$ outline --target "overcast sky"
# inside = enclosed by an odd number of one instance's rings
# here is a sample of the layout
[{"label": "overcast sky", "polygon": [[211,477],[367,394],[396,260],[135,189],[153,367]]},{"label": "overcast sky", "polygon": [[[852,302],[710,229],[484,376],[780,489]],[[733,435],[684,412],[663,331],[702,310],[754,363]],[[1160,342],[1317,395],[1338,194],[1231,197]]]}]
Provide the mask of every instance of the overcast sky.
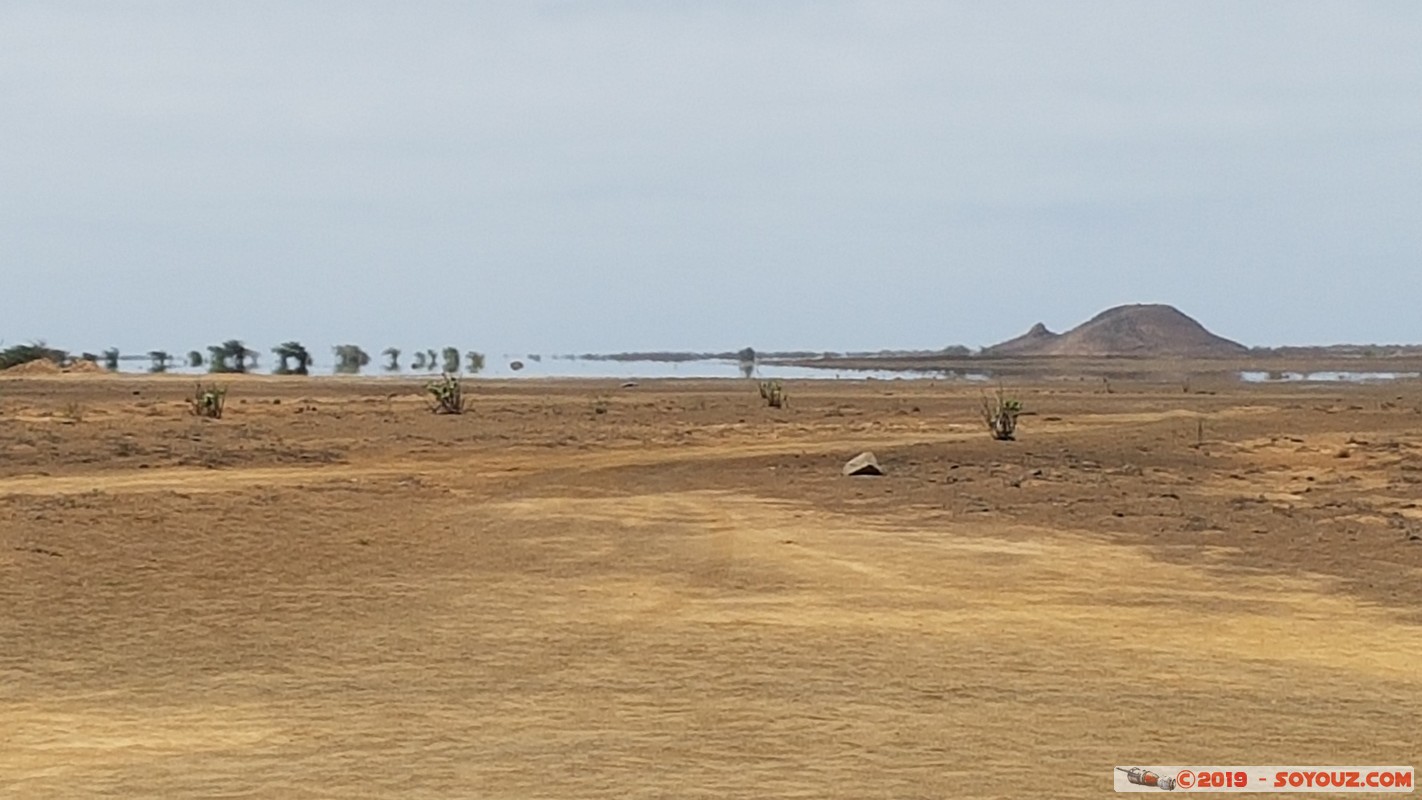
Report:
[{"label": "overcast sky", "polygon": [[1171,302],[1219,333],[1252,344],[1422,341],[1422,2],[708,2],[90,2],[0,0],[0,337],[10,343],[38,337],[74,350],[183,351],[235,336],[261,349],[293,337],[321,350],[335,342],[547,353],[641,349],[855,349],[991,344],[1042,320],[1059,331],[1119,302]]}]

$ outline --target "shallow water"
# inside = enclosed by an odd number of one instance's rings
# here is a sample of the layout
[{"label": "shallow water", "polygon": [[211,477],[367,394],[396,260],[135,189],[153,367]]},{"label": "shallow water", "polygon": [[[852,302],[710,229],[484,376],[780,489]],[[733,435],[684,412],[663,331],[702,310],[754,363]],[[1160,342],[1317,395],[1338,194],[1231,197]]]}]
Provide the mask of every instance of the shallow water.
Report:
[{"label": "shallow water", "polygon": [[1414,372],[1362,371],[1326,371],[1304,372],[1286,371],[1280,372],[1258,371],[1243,371],[1238,375],[1242,381],[1250,383],[1299,382],[1325,382],[1363,383],[1422,378],[1422,373]]},{"label": "shallow water", "polygon": [[[574,378],[630,380],[677,379],[712,379],[746,377],[745,366],[736,361],[715,359],[688,361],[624,361],[592,359],[546,358],[535,361],[527,357],[489,356],[485,368],[476,377],[499,379],[537,379]],[[812,367],[769,363],[756,364],[749,377],[791,380],[906,380],[923,379],[986,382],[995,377],[988,371],[927,370],[923,369],[869,370]],[[1420,372],[1370,371],[1254,371],[1237,372],[1238,379],[1247,383],[1368,383],[1422,378]],[[370,365],[358,374],[364,377],[430,377],[440,375],[439,370],[418,370],[407,368],[391,372],[378,365]],[[121,362],[120,371],[127,374],[147,372],[147,362],[134,360]],[[328,376],[336,374],[332,363],[318,363],[311,368],[311,376]],[[202,368],[175,367],[168,370],[170,374],[199,376],[209,374]],[[262,362],[253,374],[269,374],[271,364]],[[1148,378],[1148,373],[1111,375],[1115,378]],[[1038,370],[1038,377],[1053,377],[1050,371]],[[512,368],[515,361],[523,363],[520,369]]]},{"label": "shallow water", "polygon": [[[744,367],[734,360],[665,361],[623,361],[544,358],[538,361],[521,358],[491,356],[476,377],[501,379],[518,378],[572,378],[642,380],[661,379],[706,379],[746,377]],[[991,379],[987,373],[966,373],[949,370],[870,370],[830,369],[765,363],[756,365],[750,376],[764,379],[875,380],[919,379],[958,380],[981,382]],[[366,377],[415,377],[438,376],[440,371],[405,369],[390,371],[372,364],[357,374]],[[121,362],[121,373],[146,373],[147,363]],[[335,375],[334,365],[318,363],[311,368],[311,376]],[[183,367],[168,369],[169,374],[200,376],[208,374],[204,368],[193,369]],[[252,374],[269,374],[270,365],[262,362]],[[524,366],[516,370],[510,365],[519,360]]]}]

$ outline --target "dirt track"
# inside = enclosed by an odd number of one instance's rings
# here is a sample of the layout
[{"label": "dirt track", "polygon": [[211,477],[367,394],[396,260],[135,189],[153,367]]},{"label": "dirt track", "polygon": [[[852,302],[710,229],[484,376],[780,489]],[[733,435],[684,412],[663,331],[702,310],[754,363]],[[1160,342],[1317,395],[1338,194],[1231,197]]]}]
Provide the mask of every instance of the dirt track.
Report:
[{"label": "dirt track", "polygon": [[[745,382],[479,383],[470,415],[429,416],[410,382],[253,378],[233,381],[228,419],[206,423],[183,414],[187,380],[70,376],[0,380],[0,797],[648,797],[1098,797],[1108,792],[1114,763],[1422,764],[1422,389],[1416,382],[1364,387],[1197,385],[1051,381],[1018,388],[1029,409],[1019,443],[990,442],[974,418],[978,388],[942,382],[792,382],[790,409],[769,411]],[[872,448],[890,472],[884,478],[840,478],[842,460]]]}]

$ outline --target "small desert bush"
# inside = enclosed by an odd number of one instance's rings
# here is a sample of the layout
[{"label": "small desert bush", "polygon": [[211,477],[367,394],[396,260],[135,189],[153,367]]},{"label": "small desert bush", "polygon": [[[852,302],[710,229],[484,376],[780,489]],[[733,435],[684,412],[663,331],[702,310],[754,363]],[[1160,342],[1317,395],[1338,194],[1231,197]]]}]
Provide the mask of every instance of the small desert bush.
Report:
[{"label": "small desert bush", "polygon": [[200,382],[196,384],[193,396],[189,399],[190,410],[193,415],[203,418],[218,419],[222,417],[225,404],[226,389],[215,385],[205,386]]},{"label": "small desert bush", "polygon": [[984,396],[982,403],[982,416],[993,438],[1002,441],[1014,440],[1018,417],[1022,412],[1022,405],[1017,399],[1008,397],[1003,389],[999,388],[992,397]]},{"label": "small desert bush", "polygon": [[432,381],[426,385],[426,391],[431,397],[430,408],[432,412],[439,414],[462,414],[465,409],[465,400],[462,395],[462,391],[459,378],[449,373],[445,373],[440,380]]},{"label": "small desert bush", "polygon": [[64,351],[48,347],[43,341],[28,344],[11,346],[0,351],[0,370],[32,361],[44,359],[62,365],[69,359],[69,354]]},{"label": "small desert bush", "polygon": [[782,384],[779,380],[759,381],[759,388],[762,399],[766,401],[767,406],[774,408],[781,408],[786,405],[788,398]]}]

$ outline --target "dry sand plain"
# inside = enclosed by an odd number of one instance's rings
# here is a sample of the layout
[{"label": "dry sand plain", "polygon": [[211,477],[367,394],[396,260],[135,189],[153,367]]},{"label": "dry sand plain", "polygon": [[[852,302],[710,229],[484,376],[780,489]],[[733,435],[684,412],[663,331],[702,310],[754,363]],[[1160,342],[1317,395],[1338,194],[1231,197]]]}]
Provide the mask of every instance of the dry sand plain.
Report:
[{"label": "dry sand plain", "polygon": [[[974,417],[979,387],[943,382],[794,382],[789,410],[767,410],[747,382],[477,382],[469,415],[430,416],[412,381],[252,378],[233,380],[227,419],[210,423],[184,415],[185,378],[0,377],[0,796],[191,798],[721,798],[1098,797],[1110,792],[1112,764],[1136,763],[1422,764],[1422,390],[1416,382],[1356,387],[1193,385],[1057,380],[1016,386],[1031,411],[1017,443],[992,443]],[[841,478],[840,463],[865,447],[880,455],[887,477]]]}]

